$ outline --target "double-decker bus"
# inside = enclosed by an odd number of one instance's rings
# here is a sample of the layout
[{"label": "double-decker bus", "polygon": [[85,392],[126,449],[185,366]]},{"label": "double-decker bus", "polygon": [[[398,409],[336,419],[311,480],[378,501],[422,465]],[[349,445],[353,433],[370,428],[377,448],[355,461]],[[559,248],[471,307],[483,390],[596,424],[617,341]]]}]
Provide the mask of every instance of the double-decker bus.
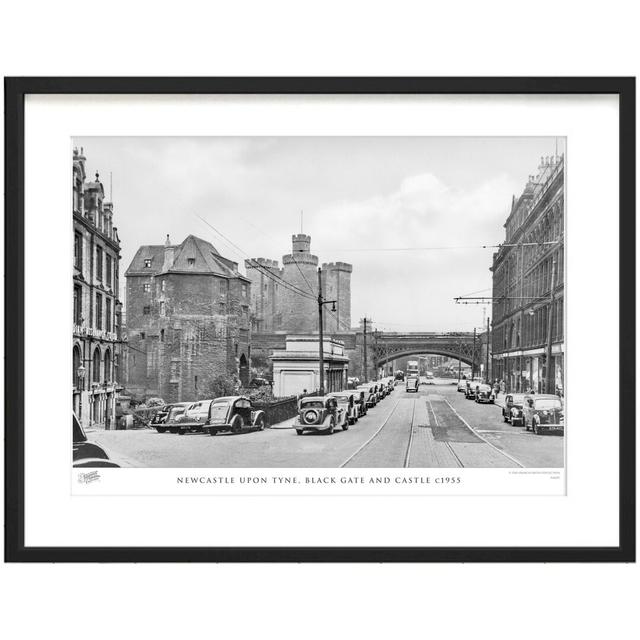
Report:
[{"label": "double-decker bus", "polygon": [[407,367],[406,376],[409,377],[415,376],[419,376],[419,363],[420,362],[411,360],[407,362]]}]

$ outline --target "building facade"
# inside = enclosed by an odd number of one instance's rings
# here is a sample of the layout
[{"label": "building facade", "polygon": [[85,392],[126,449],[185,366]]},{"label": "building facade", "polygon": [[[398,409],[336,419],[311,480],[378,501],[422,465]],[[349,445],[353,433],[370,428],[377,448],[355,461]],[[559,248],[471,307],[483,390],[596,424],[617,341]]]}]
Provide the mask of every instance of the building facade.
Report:
[{"label": "building facade", "polygon": [[[319,341],[317,336],[287,336],[284,350],[275,350],[271,358],[273,362],[273,392],[275,397],[284,397],[317,391],[320,393]],[[344,354],[344,342],[327,337],[323,342],[324,384],[325,393],[340,391],[347,388],[347,382],[349,358]]]},{"label": "building facade", "polygon": [[[318,332],[317,298],[319,257],[311,254],[311,236],[303,234],[292,235],[292,253],[283,256],[281,268],[278,261],[262,258],[245,260],[247,276],[252,282],[251,314],[253,332],[258,333],[282,332],[294,334],[304,334]],[[325,306],[324,321],[324,330],[328,332],[350,331],[351,315],[351,281],[352,265],[342,262],[322,264],[323,278],[323,294],[326,299],[336,300],[335,312]],[[308,293],[313,297],[302,296],[287,284]]]},{"label": "building facade", "polygon": [[94,181],[86,181],[86,159],[82,148],[73,152],[73,218],[74,240],[73,277],[73,332],[72,363],[73,409],[83,426],[110,429],[115,427],[115,411],[118,392],[121,388],[123,343],[121,329],[121,303],[119,299],[119,276],[120,242],[116,228],[113,224],[113,204],[105,200],[104,189],[97,172]]},{"label": "building facade", "polygon": [[206,395],[209,383],[218,376],[235,377],[245,386],[249,383],[251,353],[250,348],[250,321],[251,281],[239,273],[237,263],[223,257],[209,242],[191,235],[178,245],[172,245],[168,236],[164,245],[144,245],[139,248],[126,272],[127,337],[129,345],[127,391],[139,398],[160,397],[169,402],[196,400]]},{"label": "building facade", "polygon": [[504,380],[508,391],[564,394],[564,222],[565,218],[564,175],[564,156],[542,158],[537,176],[531,176],[521,196],[513,199],[510,213],[505,223],[506,235],[505,243],[493,257],[493,290],[492,377]]}]

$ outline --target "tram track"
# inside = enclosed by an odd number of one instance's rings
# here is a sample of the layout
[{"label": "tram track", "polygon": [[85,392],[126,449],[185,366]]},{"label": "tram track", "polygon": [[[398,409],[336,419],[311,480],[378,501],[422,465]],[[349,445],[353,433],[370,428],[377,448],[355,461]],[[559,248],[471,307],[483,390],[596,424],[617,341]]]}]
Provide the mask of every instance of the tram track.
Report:
[{"label": "tram track", "polygon": [[[393,408],[384,421],[372,436],[366,441],[352,454],[341,464],[339,468],[343,468],[347,466],[359,456],[366,452],[370,451],[372,446],[375,446],[377,440],[396,412],[403,398],[401,397],[396,402]],[[417,399],[413,400],[411,419],[409,426],[409,431],[407,439],[407,444],[402,458],[403,462],[403,467],[408,467],[410,462],[411,448],[413,440],[413,433],[415,413]]]}]

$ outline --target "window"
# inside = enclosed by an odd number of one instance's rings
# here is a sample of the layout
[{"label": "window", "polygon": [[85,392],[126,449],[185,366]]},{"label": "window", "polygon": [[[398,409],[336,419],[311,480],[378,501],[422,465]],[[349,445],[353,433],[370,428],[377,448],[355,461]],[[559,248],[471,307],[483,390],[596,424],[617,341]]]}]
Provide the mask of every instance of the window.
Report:
[{"label": "window", "polygon": [[160,334],[160,342],[164,343],[165,339],[165,330],[163,329],[161,329]]},{"label": "window", "polygon": [[111,332],[112,330],[111,307],[112,306],[110,298],[106,298],[105,304],[106,303],[105,309],[106,313],[106,331]]},{"label": "window", "polygon": [[227,284],[225,280],[220,280],[219,283],[219,291],[220,295],[224,296],[226,294]]},{"label": "window", "polygon": [[83,256],[83,238],[81,232],[75,232],[74,241],[74,265],[78,270],[82,270]]},{"label": "window", "polygon": [[161,285],[161,292],[165,292],[165,288],[166,282],[165,280],[162,280]]},{"label": "window", "polygon": [[143,292],[146,293],[150,293],[151,289],[151,285],[147,283],[145,284],[143,284]]},{"label": "window", "polygon": [[189,267],[193,267],[195,264],[195,258],[188,258],[187,261]]},{"label": "window", "polygon": [[73,311],[74,324],[78,325],[82,325],[82,290],[81,286],[74,286]]},{"label": "window", "polygon": [[225,303],[219,303],[219,313],[221,314],[225,314],[226,310],[226,306]]},{"label": "window", "polygon": [[102,247],[98,246],[96,248],[96,276],[97,280],[102,281],[103,277],[103,251]]},{"label": "window", "polygon": [[159,313],[160,311],[160,316],[165,316],[165,303],[166,302],[162,301],[160,303]]},{"label": "window", "polygon": [[113,260],[111,255],[107,255],[106,258],[106,282],[109,289],[112,285],[112,266]]},{"label": "window", "polygon": [[247,291],[248,289],[247,284],[243,283],[242,286],[242,297],[246,298],[247,296]]},{"label": "window", "polygon": [[102,313],[102,295],[96,292],[96,303],[95,324],[96,328],[101,330],[103,328]]},{"label": "window", "polygon": [[170,382],[179,382],[180,378],[180,362],[176,361],[172,361],[170,367]]},{"label": "window", "polygon": [[151,307],[149,306],[144,306],[143,309],[143,315],[150,315],[151,311]]},{"label": "window", "polygon": [[147,268],[151,268],[152,261],[153,260],[149,258],[144,260],[144,267]]},{"label": "window", "polygon": [[92,364],[92,382],[96,383],[100,383],[100,353],[99,348],[96,348],[93,355]]},{"label": "window", "polygon": [[111,373],[111,361],[110,350],[106,350],[104,358],[104,381],[107,382],[111,381],[112,378]]}]

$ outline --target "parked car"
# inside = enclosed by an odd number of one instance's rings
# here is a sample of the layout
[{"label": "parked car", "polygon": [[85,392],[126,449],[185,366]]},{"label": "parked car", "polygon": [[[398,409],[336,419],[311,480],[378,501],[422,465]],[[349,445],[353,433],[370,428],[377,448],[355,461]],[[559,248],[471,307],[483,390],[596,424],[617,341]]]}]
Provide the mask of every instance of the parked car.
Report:
[{"label": "parked car", "polygon": [[419,378],[414,376],[406,377],[406,392],[418,392],[419,382]]},{"label": "parked car", "polygon": [[183,435],[187,432],[203,432],[203,426],[208,420],[210,408],[213,399],[208,399],[195,402],[187,406],[183,414],[177,417],[175,422],[176,426],[173,432]]},{"label": "parked car", "polygon": [[465,391],[465,398],[468,400],[474,400],[475,398],[477,382],[471,380],[467,380]]},{"label": "parked car", "polygon": [[364,391],[366,399],[367,407],[372,408],[376,406],[378,401],[378,397],[374,387],[372,384],[365,384],[357,387],[355,391],[360,390]]},{"label": "parked car", "polygon": [[404,381],[405,379],[405,375],[403,371],[399,370],[395,372],[395,379],[400,381]]},{"label": "parked car", "polygon": [[564,435],[564,413],[562,400],[559,396],[548,394],[543,394],[539,395],[529,395],[525,396],[523,405],[524,425],[527,431],[531,430],[536,434],[540,434],[546,432],[552,432]]},{"label": "parked car", "polygon": [[120,464],[111,459],[105,449],[97,443],[89,441],[75,413],[72,413],[72,437],[73,441],[72,450],[72,461],[73,467],[120,467]]},{"label": "parked car", "polygon": [[298,414],[294,422],[294,427],[298,435],[302,435],[305,430],[310,431],[321,431],[331,435],[337,426],[342,426],[343,431],[348,429],[348,420],[345,420],[344,413],[344,409],[339,406],[336,398],[323,396],[312,396],[300,399],[298,407]]},{"label": "parked car", "polygon": [[457,386],[457,391],[462,393],[466,392],[467,385],[467,381],[466,379],[462,379],[458,381]]},{"label": "parked car", "polygon": [[493,404],[495,401],[495,394],[493,389],[491,385],[482,383],[476,386],[475,401],[477,403],[489,403]]},{"label": "parked car", "polygon": [[327,394],[327,397],[333,397],[338,401],[338,406],[344,409],[345,414],[344,419],[348,421],[348,425],[352,425],[357,422],[359,415],[359,409],[355,402],[354,394],[350,392],[334,392]]},{"label": "parked car", "polygon": [[183,402],[181,403],[176,403],[165,405],[158,411],[151,421],[151,426],[154,426],[159,433],[165,433],[168,429],[167,422],[171,414],[174,423],[177,417],[183,414],[185,409],[193,403],[189,403]]},{"label": "parked car", "polygon": [[175,403],[171,408],[163,425],[164,429],[172,433],[179,433],[179,421],[184,414],[186,410],[193,403]]},{"label": "parked car", "polygon": [[502,409],[502,413],[504,422],[508,422],[513,426],[524,426],[523,408],[524,394],[507,394],[505,397],[504,405]]},{"label": "parked car", "polygon": [[206,422],[202,425],[202,430],[212,436],[220,432],[229,431],[233,433],[239,433],[246,428],[264,430],[266,426],[266,416],[263,410],[254,409],[250,399],[243,396],[227,396],[214,399],[210,402]]},{"label": "parked car", "polygon": [[373,385],[378,398],[378,403],[386,397],[386,392],[383,386],[380,382],[372,382],[371,384]]},{"label": "parked car", "polygon": [[356,388],[353,392],[354,396],[354,400],[358,410],[359,417],[362,417],[366,415],[368,411],[368,406],[367,401],[368,393],[362,388]]}]

